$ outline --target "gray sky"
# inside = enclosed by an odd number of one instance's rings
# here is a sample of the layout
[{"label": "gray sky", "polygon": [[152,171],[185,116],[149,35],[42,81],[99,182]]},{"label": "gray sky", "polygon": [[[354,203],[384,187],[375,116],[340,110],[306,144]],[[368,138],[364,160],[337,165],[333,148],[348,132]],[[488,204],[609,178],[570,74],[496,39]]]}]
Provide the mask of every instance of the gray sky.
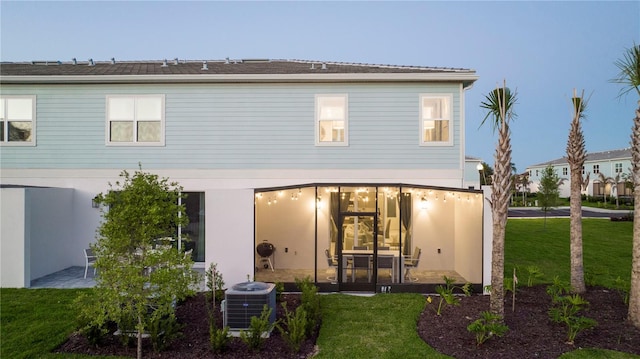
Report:
[{"label": "gray sky", "polygon": [[384,64],[471,68],[481,77],[466,95],[466,154],[481,158],[492,166],[496,137],[489,127],[478,128],[486,113],[478,106],[489,92],[505,78],[509,87],[517,90],[519,100],[515,108],[517,116],[512,126],[513,160],[519,172],[531,165],[564,156],[570,120],[570,100],[574,87],[590,96],[584,128],[587,150],[591,152],[629,147],[629,137],[637,99],[635,92],[618,99],[620,85],[608,82],[619,73],[613,62],[622,57],[625,49],[640,43],[640,1],[539,2],[457,2],[416,1],[412,2],[293,2],[141,1],[137,2],[109,1],[42,2],[1,0],[0,5],[0,61],[13,61],[89,59],[104,61],[114,57],[118,60],[206,59],[243,58],[297,59]]}]

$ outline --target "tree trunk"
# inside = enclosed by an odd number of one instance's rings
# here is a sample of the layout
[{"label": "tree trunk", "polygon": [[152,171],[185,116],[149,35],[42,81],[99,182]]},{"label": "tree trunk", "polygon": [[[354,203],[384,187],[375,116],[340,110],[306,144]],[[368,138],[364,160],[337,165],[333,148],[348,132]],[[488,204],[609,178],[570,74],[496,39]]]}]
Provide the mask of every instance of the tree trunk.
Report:
[{"label": "tree trunk", "polygon": [[635,327],[640,328],[640,206],[640,114],[640,101],[638,101],[638,107],[634,121],[631,144],[634,186],[634,213],[633,236],[632,262],[630,292],[629,302],[628,319]]},{"label": "tree trunk", "polygon": [[138,315],[138,324],[137,343],[137,359],[142,359],[142,338],[143,332],[141,328],[142,328],[142,317]]},{"label": "tree trunk", "polygon": [[571,171],[571,186],[570,203],[570,251],[571,273],[570,272],[572,290],[576,293],[584,293],[586,289],[584,278],[583,255],[582,235],[581,190],[582,181],[581,166],[572,166]]},{"label": "tree trunk", "polygon": [[495,156],[495,168],[493,180],[492,205],[493,227],[492,266],[490,306],[490,312],[503,318],[504,314],[504,250],[505,234],[511,185],[511,148],[508,121],[504,115],[500,125],[499,138]]}]

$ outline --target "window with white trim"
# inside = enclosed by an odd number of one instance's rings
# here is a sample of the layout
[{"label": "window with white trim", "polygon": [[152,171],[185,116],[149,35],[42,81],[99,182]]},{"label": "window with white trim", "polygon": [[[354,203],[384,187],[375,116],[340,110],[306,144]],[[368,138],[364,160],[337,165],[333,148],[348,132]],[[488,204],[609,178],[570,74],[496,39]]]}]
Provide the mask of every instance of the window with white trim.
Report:
[{"label": "window with white trim", "polygon": [[623,172],[622,167],[622,163],[615,163],[615,173],[621,173]]},{"label": "window with white trim", "polygon": [[108,95],[106,101],[106,115],[107,119],[106,124],[107,144],[112,145],[139,145],[164,146],[164,119],[165,115],[164,102],[164,95]]},{"label": "window with white trim", "polygon": [[562,173],[564,176],[568,175],[568,169],[567,167],[563,167],[562,169]]},{"label": "window with white trim", "polygon": [[0,96],[0,144],[5,145],[35,145],[35,123],[36,119],[35,100],[35,96]]},{"label": "window with white trim", "polygon": [[316,95],[316,146],[348,146],[348,98],[346,94],[332,94],[330,95]]},{"label": "window with white trim", "polygon": [[420,95],[420,145],[452,145],[452,125],[451,112],[452,99],[451,95]]},{"label": "window with white trim", "polygon": [[594,166],[593,164],[593,173],[596,174],[600,173],[599,168],[599,164],[595,164]]}]

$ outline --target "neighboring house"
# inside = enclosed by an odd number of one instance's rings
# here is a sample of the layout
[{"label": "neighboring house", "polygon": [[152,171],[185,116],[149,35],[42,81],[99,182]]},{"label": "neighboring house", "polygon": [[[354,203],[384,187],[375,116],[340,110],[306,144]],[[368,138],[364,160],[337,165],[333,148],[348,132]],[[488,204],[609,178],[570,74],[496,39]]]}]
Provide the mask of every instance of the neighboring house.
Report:
[{"label": "neighboring house", "polygon": [[[587,188],[581,193],[591,196],[617,196],[632,196],[633,189],[625,184],[625,180],[630,176],[631,160],[631,153],[629,148],[625,149],[588,153],[582,170],[583,178],[588,174],[589,178],[589,182]],[[560,178],[566,179],[560,189],[560,197],[570,197],[570,168],[566,157],[561,158],[528,167],[527,171],[530,175],[529,179],[532,181],[530,188],[531,192],[537,192],[540,181],[543,171],[548,165],[552,166]],[[616,177],[618,181],[616,185]]]},{"label": "neighboring house", "polygon": [[[475,158],[465,159],[465,92],[477,78],[475,71],[466,69],[376,65],[290,60],[175,61],[2,63],[0,67],[1,175],[1,286],[29,287],[31,280],[74,265],[84,265],[83,249],[93,243],[102,216],[91,200],[119,178],[120,171],[142,169],[179,182],[189,196],[184,203],[191,223],[176,234],[181,245],[193,250],[193,258],[201,268],[217,262],[228,285],[251,279],[289,283],[308,275],[325,291],[364,290],[422,291],[442,281],[442,274],[480,286],[490,284],[491,230],[490,210],[479,189]],[[268,258],[259,257],[255,248],[265,240],[275,246],[275,252]],[[360,253],[369,257],[368,266],[352,270]],[[389,262],[380,258],[383,253],[394,258]]]}]

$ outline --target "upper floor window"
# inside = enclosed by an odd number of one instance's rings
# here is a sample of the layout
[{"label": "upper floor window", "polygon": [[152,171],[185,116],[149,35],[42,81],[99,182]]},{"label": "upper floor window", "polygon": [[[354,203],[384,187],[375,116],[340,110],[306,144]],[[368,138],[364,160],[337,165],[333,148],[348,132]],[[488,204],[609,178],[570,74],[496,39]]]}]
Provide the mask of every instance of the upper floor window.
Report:
[{"label": "upper floor window", "polygon": [[583,164],[582,169],[582,175],[586,174],[585,173],[585,167]]},{"label": "upper floor window", "polygon": [[621,173],[623,172],[622,167],[622,163],[615,163],[615,173]]},{"label": "upper floor window", "polygon": [[568,176],[568,169],[567,167],[563,167],[562,170],[562,174],[566,176],[567,174]]},{"label": "upper floor window", "polygon": [[594,174],[598,174],[599,172],[599,164],[595,164],[594,166],[593,164],[593,172]]},{"label": "upper floor window", "polygon": [[321,146],[348,146],[348,99],[346,94],[333,94],[331,95],[316,95],[316,145]]},{"label": "upper floor window", "polygon": [[0,144],[5,145],[35,145],[35,122],[36,118],[35,113],[35,96],[2,96],[0,99]]},{"label": "upper floor window", "polygon": [[107,135],[107,144],[114,145],[130,145],[134,144],[143,145],[164,145],[164,95],[112,95],[107,97],[107,127],[106,131]]},{"label": "upper floor window", "polygon": [[452,144],[452,131],[451,108],[452,100],[451,95],[420,95],[420,145],[448,145]]}]

